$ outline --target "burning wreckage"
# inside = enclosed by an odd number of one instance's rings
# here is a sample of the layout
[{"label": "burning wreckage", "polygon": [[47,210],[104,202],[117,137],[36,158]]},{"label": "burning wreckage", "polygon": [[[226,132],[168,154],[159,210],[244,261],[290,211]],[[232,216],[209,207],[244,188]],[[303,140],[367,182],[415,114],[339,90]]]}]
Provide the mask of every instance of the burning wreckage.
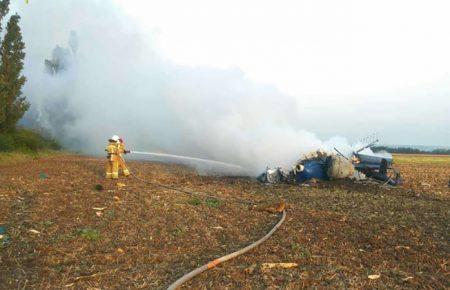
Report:
[{"label": "burning wreckage", "polygon": [[261,182],[266,183],[296,183],[301,184],[313,180],[329,180],[342,179],[346,178],[356,180],[365,180],[368,178],[390,185],[398,185],[402,183],[402,179],[398,170],[392,167],[393,161],[392,156],[386,156],[374,153],[369,149],[369,153],[362,153],[379,141],[377,140],[353,152],[350,157],[347,157],[334,148],[336,152],[330,153],[321,149],[306,154],[287,172],[279,167],[275,168],[268,168],[256,178]]}]

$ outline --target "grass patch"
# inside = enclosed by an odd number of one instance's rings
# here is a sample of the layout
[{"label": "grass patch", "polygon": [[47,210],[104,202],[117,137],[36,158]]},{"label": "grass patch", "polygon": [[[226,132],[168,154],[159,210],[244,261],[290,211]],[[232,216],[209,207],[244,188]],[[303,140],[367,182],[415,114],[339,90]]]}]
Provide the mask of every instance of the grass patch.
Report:
[{"label": "grass patch", "polygon": [[47,220],[40,223],[40,224],[45,227],[49,227],[53,225],[55,223],[49,220]]},{"label": "grass patch", "polygon": [[83,228],[85,229],[81,229],[77,230],[77,235],[81,237],[90,241],[96,241],[100,240],[101,236],[99,231],[95,229],[87,228]]},{"label": "grass patch", "polygon": [[301,247],[300,244],[294,242],[292,243],[291,244],[291,250],[295,252],[300,250]]},{"label": "grass patch", "polygon": [[220,206],[220,201],[218,199],[208,198],[207,200],[206,198],[205,204],[209,207],[211,207],[216,208]]},{"label": "grass patch", "polygon": [[26,161],[30,159],[30,155],[24,153],[18,152],[0,152],[0,165],[9,164]]},{"label": "grass patch", "polygon": [[39,158],[51,156],[60,153],[59,151],[47,150],[43,150],[45,151],[34,152],[30,151],[26,152],[17,151],[13,152],[0,152],[0,165],[6,165],[15,164],[28,161],[37,159]]},{"label": "grass patch", "polygon": [[50,240],[51,243],[63,241],[61,242],[67,242],[75,239],[76,237],[73,233],[70,233],[66,234],[60,234],[53,237]]},{"label": "grass patch", "polygon": [[182,228],[176,227],[172,232],[173,236],[176,236],[177,237],[183,234],[184,230]]},{"label": "grass patch", "polygon": [[312,255],[309,249],[307,248],[303,248],[300,253],[300,255],[301,257],[306,259],[307,260],[311,260],[312,256]]},{"label": "grass patch", "polygon": [[194,197],[187,202],[191,205],[197,206],[201,204],[202,203],[200,199],[198,197]]}]

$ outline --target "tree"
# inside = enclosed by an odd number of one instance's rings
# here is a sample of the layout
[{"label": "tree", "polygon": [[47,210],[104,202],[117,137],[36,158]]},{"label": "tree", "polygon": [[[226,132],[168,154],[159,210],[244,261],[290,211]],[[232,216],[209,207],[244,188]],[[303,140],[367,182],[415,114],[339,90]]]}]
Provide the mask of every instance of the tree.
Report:
[{"label": "tree", "polygon": [[[11,16],[7,24],[5,35],[0,46],[0,132],[9,132],[14,131],[16,124],[28,109],[29,105],[22,93],[22,88],[27,79],[21,74],[23,67],[23,62],[25,55],[25,45],[22,39],[21,30],[19,26],[20,15],[16,14]],[[9,0],[4,1],[0,1],[0,21],[8,11]]]},{"label": "tree", "polygon": [[[1,33],[3,29],[2,28],[1,23],[4,17],[9,11],[9,0],[4,0],[0,1],[0,33]],[[1,95],[0,93],[0,124],[2,124],[6,118],[6,100],[2,93]],[[2,80],[0,77],[0,86],[2,89],[3,85]]]},{"label": "tree", "polygon": [[[1,1],[0,2],[0,20],[2,20],[5,15],[9,12],[9,5],[10,1],[8,0],[3,0]],[[0,32],[1,30],[1,25],[0,27]]]}]

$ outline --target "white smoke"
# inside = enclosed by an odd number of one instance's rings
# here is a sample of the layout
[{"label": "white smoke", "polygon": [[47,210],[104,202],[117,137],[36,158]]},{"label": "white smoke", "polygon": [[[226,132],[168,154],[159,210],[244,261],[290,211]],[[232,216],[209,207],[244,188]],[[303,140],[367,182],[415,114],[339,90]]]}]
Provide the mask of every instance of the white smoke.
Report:
[{"label": "white smoke", "polygon": [[[331,150],[336,146],[346,152],[352,149],[343,138],[339,138],[323,143],[313,134],[302,129],[302,117],[298,113],[295,99],[282,93],[275,88],[251,82],[240,69],[221,69],[180,66],[164,59],[155,47],[154,36],[139,32],[139,28],[109,1],[75,0],[60,1],[42,0],[19,5],[18,9],[22,19],[21,24],[27,53],[24,73],[28,79],[24,92],[33,107],[28,118],[36,121],[61,141],[67,148],[89,154],[103,154],[106,140],[113,134],[123,136],[128,147],[134,149],[193,156],[237,164],[257,173],[267,166],[290,166],[305,152],[319,148]],[[52,51],[57,44],[69,52],[65,69],[53,75],[44,69],[44,59],[52,60]]]},{"label": "white smoke", "polygon": [[383,158],[392,159],[392,154],[388,152],[383,150],[384,151],[380,151],[374,152],[370,149],[372,148],[367,148],[359,152],[362,154],[375,156]]}]

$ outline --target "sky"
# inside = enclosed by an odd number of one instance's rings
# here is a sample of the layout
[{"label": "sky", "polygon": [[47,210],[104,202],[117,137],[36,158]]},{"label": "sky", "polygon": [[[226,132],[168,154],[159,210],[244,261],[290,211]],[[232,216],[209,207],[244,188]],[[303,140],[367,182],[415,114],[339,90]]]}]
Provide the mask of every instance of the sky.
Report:
[{"label": "sky", "polygon": [[338,135],[355,141],[376,132],[384,144],[406,144],[450,146],[450,32],[450,1],[366,1],[362,0],[348,1],[319,0],[309,1],[204,1],[200,0],[182,1],[167,0],[163,1],[115,0],[116,4],[136,21],[140,29],[151,37],[161,55],[177,64],[195,67],[230,68],[239,70],[252,81],[275,86],[282,92],[295,98],[304,128],[322,138],[327,138]]}]

